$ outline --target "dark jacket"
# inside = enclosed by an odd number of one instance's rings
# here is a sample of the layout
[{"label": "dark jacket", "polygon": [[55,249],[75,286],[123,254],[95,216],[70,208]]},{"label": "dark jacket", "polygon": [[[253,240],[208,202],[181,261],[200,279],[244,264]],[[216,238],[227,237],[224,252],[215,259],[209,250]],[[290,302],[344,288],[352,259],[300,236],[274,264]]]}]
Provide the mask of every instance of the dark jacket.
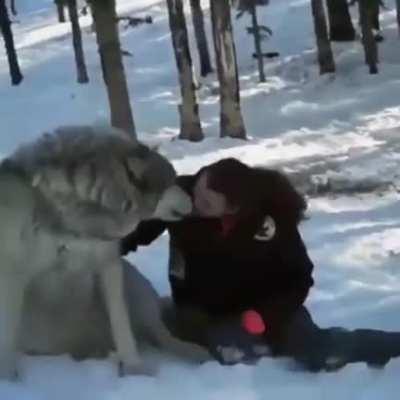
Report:
[{"label": "dark jacket", "polygon": [[[259,191],[264,187],[268,187],[268,196],[248,215],[238,217],[230,231],[226,232],[223,220],[188,217],[180,222],[166,223],[159,221],[142,222],[135,231],[122,241],[122,253],[134,250],[140,245],[148,245],[167,228],[170,235],[170,254],[169,277],[174,301],[178,305],[190,305],[198,307],[213,315],[228,315],[237,313],[250,308],[259,311],[267,322],[274,326],[301,306],[308,295],[309,289],[313,284],[312,273],[313,266],[298,230],[298,225],[305,203],[303,199],[283,176],[275,171],[270,171],[260,179]],[[195,176],[183,176],[178,179],[178,184],[191,195]]]}]

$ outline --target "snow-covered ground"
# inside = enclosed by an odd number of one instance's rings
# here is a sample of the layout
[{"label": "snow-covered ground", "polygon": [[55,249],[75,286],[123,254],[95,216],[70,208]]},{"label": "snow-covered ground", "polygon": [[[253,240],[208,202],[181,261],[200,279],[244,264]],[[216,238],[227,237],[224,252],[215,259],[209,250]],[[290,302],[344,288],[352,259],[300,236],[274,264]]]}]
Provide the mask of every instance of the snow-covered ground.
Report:
[{"label": "snow-covered ground", "polygon": [[[234,156],[250,164],[282,168],[293,175],[299,186],[311,194],[309,218],[302,226],[302,233],[316,266],[315,272],[316,284],[308,303],[316,321],[323,326],[368,327],[400,331],[400,205],[398,197],[400,145],[400,52],[393,0],[386,2],[390,9],[382,14],[383,33],[386,39],[380,46],[380,75],[370,76],[365,65],[360,43],[334,45],[337,68],[336,76],[318,76],[309,0],[271,0],[271,5],[260,11],[260,19],[273,29],[274,37],[263,45],[267,51],[278,51],[282,54],[278,60],[267,62],[267,83],[258,85],[255,64],[251,57],[252,43],[244,28],[249,22],[246,16],[234,23],[241,77],[243,113],[250,138],[247,142],[218,138],[218,102],[212,78],[203,82],[199,92],[201,113],[206,136],[204,142],[192,144],[175,140],[179,127],[177,111],[179,92],[164,0],[118,0],[118,8],[121,13],[151,14],[155,24],[121,31],[122,47],[134,54],[125,62],[135,120],[141,140],[160,145],[160,150],[171,159],[179,172],[194,172],[203,165],[223,157]],[[230,399],[234,400],[291,399],[398,399],[400,359],[391,361],[383,371],[372,370],[361,364],[351,365],[338,372],[312,374],[294,370],[288,360],[263,360],[256,366],[221,367],[214,361],[196,368],[163,359],[157,377],[118,377],[111,360],[78,362],[66,357],[24,357],[23,378],[19,383],[0,382],[0,400],[100,399],[121,400],[136,397],[151,399]],[[18,53],[25,79],[19,87],[10,87],[4,49],[0,45],[0,157],[10,152],[21,142],[37,137],[41,132],[63,124],[102,123],[108,119],[108,108],[94,36],[90,31],[90,18],[83,18],[85,52],[91,81],[88,85],[76,85],[69,24],[57,24],[52,0],[21,0],[16,3],[20,12],[13,26]],[[166,279],[167,237],[163,236],[153,245],[130,257],[152,281],[161,294],[169,293]],[[329,193],[317,196],[321,190]]]}]

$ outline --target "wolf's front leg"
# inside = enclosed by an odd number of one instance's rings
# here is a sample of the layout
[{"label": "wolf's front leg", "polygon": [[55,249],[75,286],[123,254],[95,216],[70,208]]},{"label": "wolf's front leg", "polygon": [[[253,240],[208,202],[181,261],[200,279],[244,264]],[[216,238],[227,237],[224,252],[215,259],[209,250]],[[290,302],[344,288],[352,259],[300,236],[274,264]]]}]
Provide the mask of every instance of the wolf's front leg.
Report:
[{"label": "wolf's front leg", "polygon": [[[21,316],[23,302],[24,286],[22,277],[9,271],[5,273],[0,273],[0,379],[15,379],[17,376],[17,346],[19,331],[19,327]],[[4,267],[0,265],[0,268]]]},{"label": "wolf's front leg", "polygon": [[111,325],[111,330],[119,361],[122,363],[122,374],[143,374],[147,375],[152,374],[150,370],[146,369],[138,353],[135,338],[130,325],[128,313],[123,291],[123,277],[121,261],[119,259],[112,262],[112,264],[103,267],[100,273],[105,300]]}]

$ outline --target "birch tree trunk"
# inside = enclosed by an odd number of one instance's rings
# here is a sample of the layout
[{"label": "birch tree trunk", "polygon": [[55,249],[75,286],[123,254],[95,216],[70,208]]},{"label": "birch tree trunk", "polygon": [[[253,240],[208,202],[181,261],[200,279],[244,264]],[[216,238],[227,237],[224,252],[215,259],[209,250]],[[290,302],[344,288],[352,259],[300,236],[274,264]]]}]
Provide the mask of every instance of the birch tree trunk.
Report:
[{"label": "birch tree trunk", "polygon": [[264,69],[264,61],[262,49],[261,44],[260,30],[259,27],[257,15],[257,9],[255,4],[253,4],[251,8],[251,12],[253,32],[254,38],[255,49],[255,53],[257,58],[259,74],[259,78],[260,82],[265,82],[266,80]]},{"label": "birch tree trunk", "polygon": [[207,37],[204,24],[204,17],[202,8],[200,0],[190,0],[192,19],[196,41],[200,62],[201,76],[204,77],[213,72],[209,50]]},{"label": "birch tree trunk", "polygon": [[246,139],[246,132],[241,111],[238,72],[235,46],[232,27],[229,0],[211,0],[211,13],[214,43],[220,90],[220,101],[221,105],[220,120],[220,136],[223,137],[229,136],[235,138]]},{"label": "birch tree trunk", "polygon": [[400,34],[400,0],[396,0],[396,16],[398,28],[399,36]]},{"label": "birch tree trunk", "polygon": [[369,66],[369,70],[370,74],[378,74],[378,69],[377,65],[378,63],[378,49],[376,41],[372,30],[373,26],[373,14],[375,10],[371,5],[371,0],[359,0],[360,14],[360,19],[362,35],[362,41],[364,49],[365,55],[365,63]]},{"label": "birch tree trunk", "polygon": [[327,0],[329,23],[329,37],[331,41],[355,41],[355,30],[351,18],[348,5],[347,0]]},{"label": "birch tree trunk", "polygon": [[179,138],[194,141],[199,141],[203,139],[203,134],[200,121],[197,100],[196,101],[195,85],[193,75],[192,61],[190,51],[186,24],[182,0],[167,0],[169,18],[169,22],[175,56],[178,72],[182,99],[182,103],[179,107],[180,117],[180,131]]},{"label": "birch tree trunk", "polygon": [[85,83],[89,82],[85,61],[84,53],[82,43],[82,38],[77,8],[77,0],[67,0],[67,5],[70,19],[71,23],[73,44],[74,50],[77,73],[77,79],[78,83]]},{"label": "birch tree trunk", "polygon": [[66,20],[65,15],[64,4],[63,0],[54,0],[57,10],[58,20],[60,23],[64,23]]},{"label": "birch tree trunk", "polygon": [[320,74],[331,73],[335,72],[335,66],[334,59],[330,42],[328,37],[328,33],[325,14],[324,8],[322,0],[311,0],[311,4],[314,24],[314,27],[317,45],[319,67],[320,69]]},{"label": "birch tree trunk", "polygon": [[125,131],[136,138],[136,132],[130,104],[128,88],[122,59],[117,22],[115,6],[115,0],[92,0],[91,5],[97,38],[99,52],[104,80],[106,85],[111,114],[111,123],[112,125]]},{"label": "birch tree trunk", "polygon": [[9,18],[8,11],[4,0],[0,0],[0,29],[4,40],[8,61],[12,85],[18,85],[23,80],[23,76],[20,69],[19,65],[12,32],[11,27],[11,22]]}]

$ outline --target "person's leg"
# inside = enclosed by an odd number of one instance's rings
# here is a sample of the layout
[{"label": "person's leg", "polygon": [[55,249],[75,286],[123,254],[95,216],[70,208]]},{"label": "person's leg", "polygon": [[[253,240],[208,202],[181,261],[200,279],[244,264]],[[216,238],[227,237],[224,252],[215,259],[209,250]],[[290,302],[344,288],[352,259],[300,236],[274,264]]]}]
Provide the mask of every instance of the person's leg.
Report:
[{"label": "person's leg", "polygon": [[323,369],[328,370],[335,370],[349,363],[358,362],[365,362],[372,366],[383,366],[393,357],[400,356],[400,332],[387,332],[378,330],[364,329],[348,330],[337,327],[322,329],[315,324],[306,308],[302,307],[287,324],[285,331],[278,337],[273,338],[271,345],[275,349],[275,353],[292,357],[309,370],[316,371]]},{"label": "person's leg", "polygon": [[238,363],[253,363],[270,351],[263,336],[250,334],[242,327],[240,315],[212,316],[194,307],[189,307],[175,306],[171,298],[162,298],[162,313],[164,322],[172,334],[182,340],[193,342],[205,346],[216,360],[224,365],[230,365]]},{"label": "person's leg", "polygon": [[270,325],[270,329],[265,336],[274,356],[284,356],[291,357],[298,362],[308,370],[313,371],[317,371],[326,368],[326,362],[329,339],[329,335],[327,331],[319,328],[313,321],[308,311],[305,307],[301,307],[289,318],[282,320],[272,321]]},{"label": "person's leg", "polygon": [[376,367],[384,367],[392,358],[400,356],[400,332],[391,332],[369,329],[355,329],[357,330],[350,331],[342,330],[336,334],[336,340],[339,346],[348,343],[347,347],[350,347],[350,351],[347,357],[347,362],[366,362],[368,365]]},{"label": "person's leg", "polygon": [[196,308],[187,306],[183,307],[184,306],[177,307],[169,296],[161,299],[162,319],[169,330],[172,334],[182,340],[196,343],[207,347],[207,332],[211,323],[210,317],[204,312]]}]

